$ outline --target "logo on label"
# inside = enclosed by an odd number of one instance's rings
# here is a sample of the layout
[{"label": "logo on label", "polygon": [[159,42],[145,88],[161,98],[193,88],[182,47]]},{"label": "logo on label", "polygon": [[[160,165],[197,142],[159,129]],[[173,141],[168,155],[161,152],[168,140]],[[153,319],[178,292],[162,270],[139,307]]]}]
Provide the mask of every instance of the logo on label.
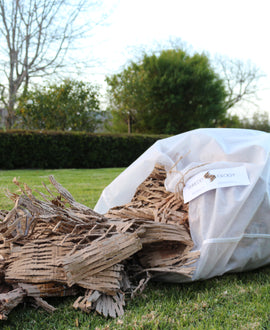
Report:
[{"label": "logo on label", "polygon": [[214,175],[212,175],[208,172],[210,171],[206,172],[204,175],[204,178],[211,180],[209,181],[211,182],[215,180],[216,178],[216,176]]},{"label": "logo on label", "polygon": [[226,187],[238,186],[249,185],[250,183],[247,173],[247,169],[243,166],[238,167],[218,169],[213,169],[208,171],[204,171],[199,173],[192,177],[186,182],[183,192],[184,202],[186,203],[190,201],[200,195],[210,190]]}]

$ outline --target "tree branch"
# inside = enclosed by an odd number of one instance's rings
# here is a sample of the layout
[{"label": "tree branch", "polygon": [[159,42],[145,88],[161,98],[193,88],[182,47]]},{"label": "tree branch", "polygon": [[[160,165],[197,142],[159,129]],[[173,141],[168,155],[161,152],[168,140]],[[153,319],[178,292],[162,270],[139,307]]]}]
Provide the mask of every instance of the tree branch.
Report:
[{"label": "tree branch", "polygon": [[74,41],[82,36],[86,32],[85,25],[78,24],[77,19],[86,7],[95,6],[100,5],[99,1],[92,2],[88,6],[89,0],[80,0],[76,4],[66,0],[28,0],[27,2],[20,0],[0,0],[0,38],[4,37],[4,41],[5,45],[2,44],[0,50],[2,56],[0,70],[6,73],[7,78],[8,102],[8,110],[13,117],[16,98],[19,91],[23,85],[26,89],[30,79],[35,76],[52,74],[63,68],[67,53]]},{"label": "tree branch", "polygon": [[259,90],[259,80],[265,76],[255,65],[249,62],[245,62],[238,60],[232,60],[227,58],[221,57],[216,57],[215,64],[220,75],[224,82],[227,93],[227,97],[225,102],[225,106],[227,110],[242,102],[254,103],[254,101],[257,97],[257,93]]}]

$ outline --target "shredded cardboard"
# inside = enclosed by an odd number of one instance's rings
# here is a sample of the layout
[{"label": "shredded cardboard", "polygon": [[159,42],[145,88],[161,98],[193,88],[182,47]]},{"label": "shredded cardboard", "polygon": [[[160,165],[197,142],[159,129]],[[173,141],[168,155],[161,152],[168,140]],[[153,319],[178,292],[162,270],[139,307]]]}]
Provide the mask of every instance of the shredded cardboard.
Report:
[{"label": "shredded cardboard", "polygon": [[98,214],[86,206],[77,202],[68,191],[50,175],[49,180],[56,190],[57,195],[44,185],[49,195],[40,192],[41,200],[36,197],[27,185],[22,186],[15,178],[14,183],[21,189],[19,194],[8,192],[8,197],[14,201],[15,207],[10,211],[0,210],[0,279],[1,283],[0,300],[0,319],[6,319],[9,312],[27,297],[31,297],[36,305],[52,313],[55,309],[42,298],[54,296],[78,295],[78,289],[84,290],[85,295],[78,297],[73,307],[88,313],[93,310],[105,316],[116,317],[124,314],[125,294],[130,293],[132,297],[138,290],[144,288],[149,279],[166,278],[166,274],[179,274],[184,277],[191,277],[194,270],[193,264],[199,256],[197,252],[192,251],[193,243],[190,236],[188,218],[188,207],[179,196],[165,190],[164,183],[166,176],[165,168],[157,164],[150,176],[140,185],[130,203],[113,208],[105,215]]}]

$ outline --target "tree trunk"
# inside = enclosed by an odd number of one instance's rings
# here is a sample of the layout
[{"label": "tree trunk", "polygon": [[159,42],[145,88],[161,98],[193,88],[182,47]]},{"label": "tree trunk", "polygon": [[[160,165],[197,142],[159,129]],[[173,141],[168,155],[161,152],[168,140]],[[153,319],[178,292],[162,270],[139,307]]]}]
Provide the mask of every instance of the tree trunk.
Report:
[{"label": "tree trunk", "polygon": [[131,134],[132,132],[132,118],[130,114],[128,116],[128,134]]}]

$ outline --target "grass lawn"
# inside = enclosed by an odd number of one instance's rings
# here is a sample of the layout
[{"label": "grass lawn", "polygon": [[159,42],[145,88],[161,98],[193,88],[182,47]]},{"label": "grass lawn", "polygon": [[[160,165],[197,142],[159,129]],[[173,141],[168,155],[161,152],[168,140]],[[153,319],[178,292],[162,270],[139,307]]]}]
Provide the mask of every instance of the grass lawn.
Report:
[{"label": "grass lawn", "polygon": [[[87,314],[73,309],[72,305],[76,297],[51,299],[47,301],[58,308],[54,314],[48,314],[44,310],[32,308],[28,305],[20,305],[10,313],[7,321],[0,321],[0,329],[36,329],[40,330],[63,329],[190,329],[270,329],[270,266],[247,273],[230,274],[204,281],[185,284],[150,283],[144,292],[131,301],[127,297],[127,303],[124,316],[117,319],[106,319],[94,313]],[[26,170],[0,171],[0,209],[12,209],[12,203],[5,196],[4,190],[7,188],[14,192],[18,189],[12,182],[13,177],[21,178],[19,181],[27,183],[31,188],[42,190],[42,181],[48,183],[48,175],[53,174],[58,182],[70,191],[77,201],[93,208],[103,188],[113,180],[123,169],[100,169],[94,170]]]},{"label": "grass lawn", "polygon": [[110,169],[75,169],[53,170],[14,170],[0,171],[0,209],[10,210],[13,206],[13,202],[8,199],[5,195],[5,190],[8,189],[13,192],[19,191],[17,187],[12,181],[15,176],[20,183],[26,183],[32,188],[45,192],[45,190],[42,183],[44,182],[48,187],[52,187],[49,182],[48,175],[54,175],[55,179],[65,187],[74,197],[77,201],[89,207],[93,208],[95,205],[103,189],[117,176],[125,169],[121,168],[112,168]]}]

